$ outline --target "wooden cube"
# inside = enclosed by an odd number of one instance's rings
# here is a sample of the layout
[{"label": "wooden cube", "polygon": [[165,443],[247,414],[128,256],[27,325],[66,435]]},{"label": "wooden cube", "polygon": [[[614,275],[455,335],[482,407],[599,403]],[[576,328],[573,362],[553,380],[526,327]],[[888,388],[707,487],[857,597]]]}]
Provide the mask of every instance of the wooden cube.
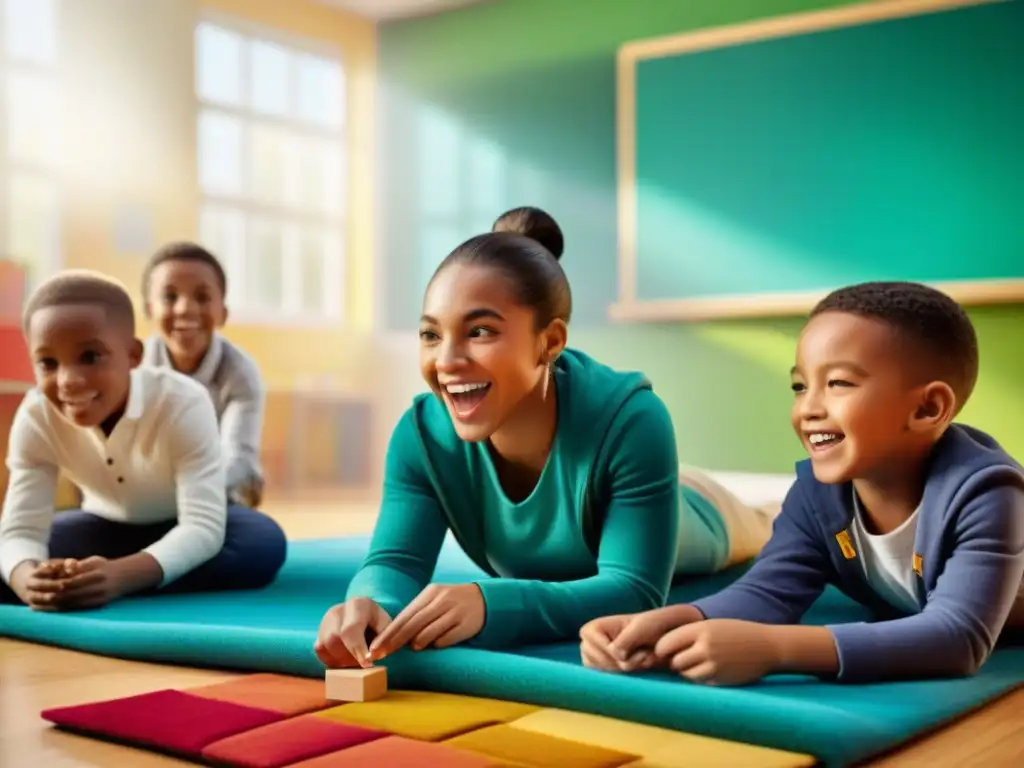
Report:
[{"label": "wooden cube", "polygon": [[387,691],[387,667],[379,666],[369,668],[331,669],[326,671],[326,699],[333,701],[355,702],[372,701],[383,697]]}]

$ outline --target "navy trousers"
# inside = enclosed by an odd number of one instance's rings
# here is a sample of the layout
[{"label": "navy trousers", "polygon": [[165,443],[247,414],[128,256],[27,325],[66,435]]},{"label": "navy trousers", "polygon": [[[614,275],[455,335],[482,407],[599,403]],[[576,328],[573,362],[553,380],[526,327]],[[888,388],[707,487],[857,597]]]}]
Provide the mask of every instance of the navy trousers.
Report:
[{"label": "navy trousers", "polygon": [[[236,504],[228,507],[225,542],[219,554],[165,587],[139,594],[177,594],[193,592],[259,589],[272,583],[286,559],[287,540],[279,525],[263,513]],[[177,524],[174,520],[159,523],[142,525],[111,521],[85,511],[64,511],[55,516],[49,543],[50,557],[82,559],[93,556],[115,559],[135,554],[159,540]],[[5,583],[0,582],[0,603],[21,603],[19,599]]]}]

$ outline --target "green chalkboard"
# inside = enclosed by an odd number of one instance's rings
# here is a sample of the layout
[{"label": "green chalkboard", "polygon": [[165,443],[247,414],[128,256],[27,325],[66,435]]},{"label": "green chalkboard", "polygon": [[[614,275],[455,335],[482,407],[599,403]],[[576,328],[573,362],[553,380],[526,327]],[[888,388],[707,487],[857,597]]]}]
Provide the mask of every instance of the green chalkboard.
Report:
[{"label": "green chalkboard", "polygon": [[843,284],[876,279],[908,279],[953,286],[967,301],[1024,300],[1024,1],[974,3],[931,12],[737,42],[674,54],[663,40],[645,57],[643,45],[633,45],[631,66],[620,65],[620,107],[633,122],[620,137],[620,172],[634,175],[620,188],[620,212],[625,215],[622,305],[658,305],[664,316],[685,315],[688,304],[709,315],[786,313],[819,294]]}]

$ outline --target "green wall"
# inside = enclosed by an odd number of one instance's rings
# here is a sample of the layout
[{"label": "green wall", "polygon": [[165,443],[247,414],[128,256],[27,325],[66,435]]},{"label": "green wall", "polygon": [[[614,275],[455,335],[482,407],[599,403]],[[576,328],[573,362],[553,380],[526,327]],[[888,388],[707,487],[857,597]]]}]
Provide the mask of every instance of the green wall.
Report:
[{"label": "green wall", "polygon": [[[570,343],[613,365],[645,370],[674,415],[682,461],[722,470],[788,472],[803,453],[788,425],[788,373],[800,319],[695,324],[617,325],[607,321],[607,309],[616,296],[615,53],[626,41],[846,3],[836,0],[500,0],[428,18],[381,25],[379,42],[380,103],[379,146],[380,249],[384,260],[386,322],[389,329],[413,332],[424,285],[434,266],[461,240],[488,228],[496,214],[513,205],[532,204],[546,208],[562,223],[568,244],[563,262],[573,286],[575,307]],[[1024,457],[1024,356],[1018,352],[1024,336],[1024,307],[982,309],[974,313],[982,343],[982,375],[977,393],[962,417],[996,435],[1011,450]]]}]

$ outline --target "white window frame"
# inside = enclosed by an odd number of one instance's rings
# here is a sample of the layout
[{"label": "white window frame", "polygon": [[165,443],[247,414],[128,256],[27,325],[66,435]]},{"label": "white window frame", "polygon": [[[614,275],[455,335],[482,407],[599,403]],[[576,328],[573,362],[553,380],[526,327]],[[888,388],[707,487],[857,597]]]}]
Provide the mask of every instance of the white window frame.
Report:
[{"label": "white window frame", "polygon": [[[249,249],[248,244],[238,253],[222,255],[229,282],[227,299],[233,321],[253,325],[281,327],[313,327],[336,326],[346,318],[346,254],[349,231],[349,141],[350,121],[347,96],[342,106],[341,128],[331,130],[292,118],[266,115],[245,106],[240,107],[203,99],[199,90],[198,31],[206,23],[243,37],[246,43],[257,40],[280,45],[295,53],[308,54],[339,62],[344,84],[343,94],[347,94],[347,73],[346,61],[339,47],[300,37],[220,13],[204,11],[193,31],[193,91],[196,100],[195,121],[197,140],[196,163],[197,181],[201,176],[198,130],[201,116],[207,113],[229,116],[242,122],[241,170],[243,193],[239,195],[215,193],[203,189],[199,180],[199,208],[197,212],[197,228],[200,232],[204,212],[210,208],[229,208],[263,221],[279,221],[285,226],[281,275],[283,300],[281,307],[255,306],[246,299],[240,278],[246,267],[241,263]],[[341,210],[335,215],[305,212],[252,199],[249,144],[253,126],[279,128],[291,135],[337,140],[343,178],[339,180],[342,201]],[[321,226],[336,238],[336,246],[325,256],[324,312],[304,312],[300,270],[287,268],[289,264],[300,264],[300,232],[303,224]],[[241,68],[243,93],[248,93],[249,63],[246,59]],[[292,67],[293,82],[298,72]],[[243,238],[248,240],[248,224]]]},{"label": "white window frame", "polygon": [[[62,41],[60,24],[62,0],[54,0],[56,49],[55,61],[48,63],[35,62],[12,58],[9,53],[6,40],[6,17],[8,0],[0,0],[0,102],[2,113],[0,121],[0,203],[4,211],[0,215],[0,241],[3,245],[4,257],[22,266],[25,272],[25,297],[40,282],[61,269],[64,263],[63,217],[64,202],[59,165],[60,161],[59,143],[53,147],[53,155],[45,160],[30,160],[12,155],[9,140],[10,116],[9,91],[9,78],[12,73],[46,77],[53,87],[55,99],[54,108],[59,110],[61,81],[60,74]],[[53,219],[48,227],[49,235],[47,246],[38,261],[30,261],[12,247],[10,189],[12,179],[18,176],[38,178],[51,188],[54,198]],[[65,123],[58,113],[51,117],[57,127]]]}]

